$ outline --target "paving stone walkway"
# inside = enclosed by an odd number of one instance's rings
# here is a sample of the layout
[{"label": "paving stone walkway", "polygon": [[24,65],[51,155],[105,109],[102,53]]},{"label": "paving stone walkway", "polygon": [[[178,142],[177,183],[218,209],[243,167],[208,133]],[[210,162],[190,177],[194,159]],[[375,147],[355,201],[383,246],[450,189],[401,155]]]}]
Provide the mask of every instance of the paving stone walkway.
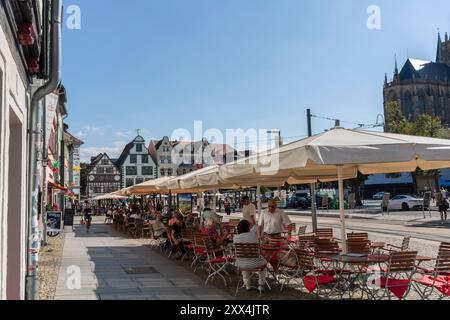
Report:
[{"label": "paving stone walkway", "polygon": [[63,256],[60,268],[55,300],[217,300],[234,299],[229,294],[213,286],[205,286],[202,280],[193,273],[176,264],[169,259],[144,246],[136,240],[127,238],[99,220],[94,222],[90,233],[86,233],[84,227],[79,225],[75,226],[75,231],[66,234]]}]

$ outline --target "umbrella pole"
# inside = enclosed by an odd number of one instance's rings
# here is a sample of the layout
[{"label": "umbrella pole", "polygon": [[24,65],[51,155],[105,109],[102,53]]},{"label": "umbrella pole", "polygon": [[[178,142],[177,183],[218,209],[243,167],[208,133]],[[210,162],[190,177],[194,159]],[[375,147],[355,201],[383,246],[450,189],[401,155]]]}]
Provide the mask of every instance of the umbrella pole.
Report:
[{"label": "umbrella pole", "polygon": [[258,213],[256,219],[256,221],[259,221],[259,217],[261,216],[262,208],[261,188],[261,186],[259,183],[257,186],[256,195],[257,199]]},{"label": "umbrella pole", "polygon": [[339,199],[340,218],[341,224],[341,233],[342,249],[344,254],[348,253],[347,252],[346,234],[345,217],[345,211],[344,194],[343,173],[343,168],[342,164],[337,166],[338,173],[338,177]]},{"label": "umbrella pole", "polygon": [[216,202],[216,198],[217,190],[213,190],[213,196],[211,200],[212,206],[212,208],[211,208],[214,213],[216,213],[217,212],[216,207],[217,207]]}]

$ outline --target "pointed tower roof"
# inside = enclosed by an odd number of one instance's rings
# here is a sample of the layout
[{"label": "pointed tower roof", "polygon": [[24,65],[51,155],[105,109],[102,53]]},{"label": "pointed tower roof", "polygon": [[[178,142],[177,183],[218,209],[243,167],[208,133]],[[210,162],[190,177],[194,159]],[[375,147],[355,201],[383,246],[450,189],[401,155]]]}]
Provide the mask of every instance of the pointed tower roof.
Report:
[{"label": "pointed tower roof", "polygon": [[387,73],[385,73],[385,82],[384,80],[385,87],[388,83]]},{"label": "pointed tower roof", "polygon": [[436,59],[436,63],[441,63],[442,46],[442,43],[440,34],[438,31],[438,41],[437,50]]},{"label": "pointed tower roof", "polygon": [[398,75],[399,71],[398,73],[398,69],[397,58],[395,54],[395,67],[394,74],[395,76]]}]

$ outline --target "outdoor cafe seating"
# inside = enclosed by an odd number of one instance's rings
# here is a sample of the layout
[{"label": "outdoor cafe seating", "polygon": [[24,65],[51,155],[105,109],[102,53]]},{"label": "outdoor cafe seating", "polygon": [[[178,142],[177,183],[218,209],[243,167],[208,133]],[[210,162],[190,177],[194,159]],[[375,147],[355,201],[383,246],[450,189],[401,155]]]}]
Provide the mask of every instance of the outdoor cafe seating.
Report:
[{"label": "outdoor cafe seating", "polygon": [[[306,233],[306,226],[300,226],[295,234],[295,225],[287,226],[281,236],[268,236],[262,244],[230,244],[236,233],[236,221],[222,223],[220,230],[228,235],[228,240],[217,246],[208,234],[202,234],[198,226],[182,229],[182,242],[184,250],[181,261],[189,261],[195,273],[200,269],[206,272],[205,284],[216,278],[221,279],[226,287],[233,283],[233,272],[238,275],[239,279],[236,285],[236,295],[243,288],[241,272],[246,271],[257,273],[262,270],[267,270],[269,276],[265,281],[270,291],[275,284],[281,291],[291,288],[323,298],[340,298],[380,300],[391,299],[406,299],[411,291],[415,292],[415,297],[425,300],[433,298],[446,299],[450,298],[450,243],[442,243],[436,258],[422,257],[415,251],[409,250],[410,237],[405,237],[400,244],[388,244],[370,241],[368,233],[362,232],[346,233],[346,252],[344,253],[342,241],[334,236],[332,228],[319,228],[316,232]],[[122,215],[115,217],[113,227],[133,237],[153,237],[152,223],[140,219],[130,219],[126,226]],[[267,263],[254,268],[245,268],[236,264],[237,259],[263,257]],[[432,260],[432,265],[423,266]],[[170,259],[172,250],[167,254]],[[160,244],[154,248],[163,248]]]}]

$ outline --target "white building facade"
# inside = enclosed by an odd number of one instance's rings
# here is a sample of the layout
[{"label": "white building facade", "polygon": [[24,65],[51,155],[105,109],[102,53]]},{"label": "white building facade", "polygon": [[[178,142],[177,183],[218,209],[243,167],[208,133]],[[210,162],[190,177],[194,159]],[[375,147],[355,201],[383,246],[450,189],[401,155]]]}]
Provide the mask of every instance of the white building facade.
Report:
[{"label": "white building facade", "polygon": [[26,183],[27,169],[27,127],[32,77],[35,71],[32,59],[28,65],[26,60],[31,58],[29,49],[37,43],[26,45],[18,39],[17,28],[23,24],[22,17],[25,13],[30,14],[33,19],[32,24],[38,35],[43,27],[35,21],[42,21],[42,1],[29,1],[29,8],[19,7],[18,1],[8,1],[0,2],[0,300],[8,299],[19,300],[25,298],[25,291],[27,232],[27,225],[28,221],[26,213],[27,193]]},{"label": "white building facade", "polygon": [[138,136],[126,146],[116,163],[121,172],[121,187],[123,188],[135,185],[156,178],[157,170],[157,166],[150,155],[148,149],[145,144],[145,138]]}]

